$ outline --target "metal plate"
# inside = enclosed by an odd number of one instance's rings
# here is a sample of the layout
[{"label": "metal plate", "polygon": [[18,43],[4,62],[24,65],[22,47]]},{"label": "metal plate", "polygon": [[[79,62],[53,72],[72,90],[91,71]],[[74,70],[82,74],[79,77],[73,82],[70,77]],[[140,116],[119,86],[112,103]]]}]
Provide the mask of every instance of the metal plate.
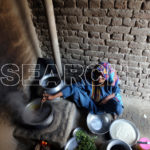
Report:
[{"label": "metal plate", "polygon": [[[136,144],[136,143],[139,139],[140,135],[139,131],[135,125],[133,125],[135,124],[131,122],[131,121],[123,119],[118,119],[116,120],[111,124],[110,129],[110,135],[112,139],[118,139],[124,141],[126,143],[127,143],[132,146],[132,145]],[[136,135],[136,136],[135,140],[133,142],[129,143],[128,142],[121,139],[117,138],[113,135],[113,131],[115,130],[115,124],[118,124],[122,122],[129,124],[134,130]],[[121,130],[123,133],[123,128],[121,129],[122,128],[118,129]]]},{"label": "metal plate", "polygon": [[106,113],[102,114],[97,114],[99,115],[89,113],[87,117],[87,125],[89,129],[92,133],[100,135],[98,134],[104,134],[108,132],[109,130],[110,125],[112,121],[112,119],[111,115]]},{"label": "metal plate", "polygon": [[76,137],[72,137],[67,143],[64,149],[65,150],[75,150],[73,149],[77,148],[78,144],[76,140]]}]

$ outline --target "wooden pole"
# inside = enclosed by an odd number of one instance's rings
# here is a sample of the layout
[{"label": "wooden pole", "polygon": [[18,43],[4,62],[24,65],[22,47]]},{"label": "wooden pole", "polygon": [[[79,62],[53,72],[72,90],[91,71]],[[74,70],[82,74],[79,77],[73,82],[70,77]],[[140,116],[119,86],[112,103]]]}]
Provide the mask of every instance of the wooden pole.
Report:
[{"label": "wooden pole", "polygon": [[54,13],[53,4],[52,0],[44,0],[45,2],[46,11],[48,20],[50,34],[51,36],[52,45],[54,54],[55,61],[58,68],[58,70],[61,76],[63,75],[61,60],[60,52],[59,48],[58,39],[57,33],[55,20]]}]

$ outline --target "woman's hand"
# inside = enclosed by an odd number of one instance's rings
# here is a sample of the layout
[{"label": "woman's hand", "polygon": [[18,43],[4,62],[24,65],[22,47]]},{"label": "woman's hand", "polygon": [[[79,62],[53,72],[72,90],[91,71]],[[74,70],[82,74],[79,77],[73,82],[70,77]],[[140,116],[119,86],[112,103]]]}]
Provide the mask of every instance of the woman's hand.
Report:
[{"label": "woman's hand", "polygon": [[105,104],[111,99],[115,97],[115,96],[114,92],[113,94],[111,94],[104,98],[98,105],[102,105]]},{"label": "woman's hand", "polygon": [[102,105],[107,103],[107,101],[106,100],[102,100],[98,105]]},{"label": "woman's hand", "polygon": [[44,93],[43,96],[42,102],[45,102],[47,100],[52,100],[58,97],[64,96],[63,95],[63,93],[62,92],[58,92],[58,93],[54,95],[49,95],[51,94]]},{"label": "woman's hand", "polygon": [[54,96],[46,93],[44,94],[43,95],[42,102],[45,102],[47,100],[53,100],[54,98]]}]

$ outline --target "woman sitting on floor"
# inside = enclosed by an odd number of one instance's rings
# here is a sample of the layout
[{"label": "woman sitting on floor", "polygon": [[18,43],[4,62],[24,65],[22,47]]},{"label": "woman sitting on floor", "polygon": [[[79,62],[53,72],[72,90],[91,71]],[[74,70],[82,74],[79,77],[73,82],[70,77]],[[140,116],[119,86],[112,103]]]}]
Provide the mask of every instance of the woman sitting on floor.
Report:
[{"label": "woman sitting on floor", "polygon": [[74,102],[80,107],[86,108],[89,112],[97,114],[105,113],[111,113],[113,116],[115,118],[123,113],[123,106],[122,99],[120,93],[120,89],[118,84],[119,80],[115,70],[113,69],[109,63],[103,63],[103,62],[98,65],[96,65],[94,70],[92,72],[92,78],[90,82],[86,80],[81,81],[66,87],[55,95],[43,94],[43,98],[42,100],[43,102],[47,100],[52,100],[56,98],[61,96],[65,98],[72,96]]}]

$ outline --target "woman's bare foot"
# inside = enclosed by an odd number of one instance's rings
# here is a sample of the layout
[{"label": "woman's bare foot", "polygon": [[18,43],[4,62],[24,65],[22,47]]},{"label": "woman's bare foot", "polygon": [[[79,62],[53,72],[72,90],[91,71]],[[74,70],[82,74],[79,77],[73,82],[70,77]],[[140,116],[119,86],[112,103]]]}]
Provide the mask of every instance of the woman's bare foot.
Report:
[{"label": "woman's bare foot", "polygon": [[115,113],[113,113],[112,116],[115,121],[118,117],[119,116]]}]

